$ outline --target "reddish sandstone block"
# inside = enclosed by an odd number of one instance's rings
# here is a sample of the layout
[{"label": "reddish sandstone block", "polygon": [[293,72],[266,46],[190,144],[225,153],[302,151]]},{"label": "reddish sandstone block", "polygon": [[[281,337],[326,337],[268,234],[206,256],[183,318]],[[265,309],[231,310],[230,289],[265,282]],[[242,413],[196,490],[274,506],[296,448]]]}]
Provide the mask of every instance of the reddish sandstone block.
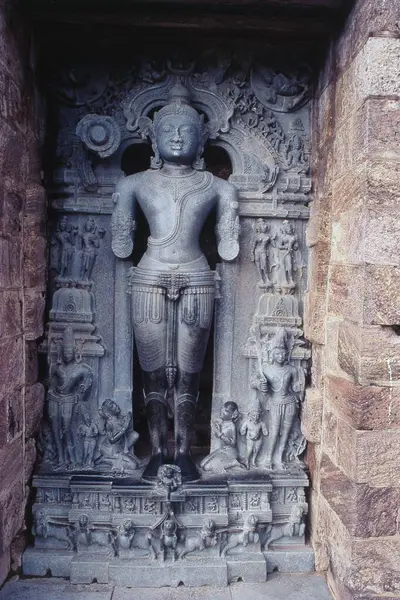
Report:
[{"label": "reddish sandstone block", "polygon": [[349,589],[359,594],[359,599],[366,592],[371,595],[374,594],[383,594],[387,597],[391,598],[390,594],[400,595],[400,536],[395,536],[391,537],[387,537],[368,539],[357,539],[352,541],[351,548],[351,566],[345,581]]},{"label": "reddish sandstone block", "polygon": [[359,325],[344,321],[339,324],[338,339],[338,361],[340,368],[353,377],[356,383],[389,386],[400,377],[400,339],[395,330],[390,327]]},{"label": "reddish sandstone block", "polygon": [[301,416],[301,428],[304,435],[309,442],[320,443],[321,435],[322,418],[323,408],[323,401],[320,390],[312,388],[307,388]]},{"label": "reddish sandstone block", "polygon": [[324,405],[322,419],[322,427],[321,444],[323,451],[329,455],[333,461],[335,461],[338,447],[338,420],[337,416],[328,404],[325,401]]},{"label": "reddish sandstone block", "polygon": [[315,292],[305,294],[304,301],[304,330],[305,336],[312,344],[324,344],[325,340],[326,295],[324,292],[319,293]]},{"label": "reddish sandstone block", "polygon": [[339,417],[346,421],[355,429],[370,430],[376,430],[400,428],[400,387],[381,387],[369,385],[365,386],[358,385],[351,381],[328,374],[325,379],[325,399]]},{"label": "reddish sandstone block", "polygon": [[381,488],[373,488],[368,485],[355,483],[344,474],[327,456],[323,453],[320,468],[320,491],[352,536],[361,537],[376,537],[396,535],[397,531],[396,517],[400,503],[400,488],[389,487]]},{"label": "reddish sandstone block", "polygon": [[25,384],[31,384],[35,383],[38,379],[38,356],[37,345],[36,341],[25,341]]},{"label": "reddish sandstone block", "polygon": [[43,412],[45,393],[44,386],[38,382],[33,385],[26,387],[25,392],[25,437],[27,438],[33,436],[38,432],[42,418]]},{"label": "reddish sandstone block", "polygon": [[23,380],[23,366],[22,343],[22,337],[15,337],[11,338],[8,338],[0,343],[0,363],[1,367],[0,388],[0,397],[6,397],[12,389],[22,386]]},{"label": "reddish sandstone block", "polygon": [[22,301],[20,292],[15,290],[11,291],[8,290],[0,292],[0,338],[4,338],[17,335],[22,333]]},{"label": "reddish sandstone block", "polygon": [[0,553],[4,551],[11,543],[14,537],[23,526],[24,522],[25,501],[24,496],[24,487],[21,481],[17,481],[12,487],[6,487],[2,486],[2,492],[0,495]]},{"label": "reddish sandstone block", "polygon": [[35,290],[28,290],[24,295],[24,335],[26,340],[34,340],[43,335],[44,325],[45,293],[43,292]]},{"label": "reddish sandstone block", "polygon": [[350,479],[357,483],[367,483],[372,487],[400,487],[400,463],[398,459],[398,453],[400,445],[400,430],[374,431],[359,431],[354,429],[342,420],[338,418],[337,427],[337,448],[336,463]]},{"label": "reddish sandstone block", "polygon": [[364,258],[365,240],[364,235],[366,219],[365,211],[360,206],[355,210],[344,210],[332,218],[331,259],[331,263],[340,263],[348,265],[357,265],[364,264]]},{"label": "reddish sandstone block", "polygon": [[[24,255],[24,264],[23,268],[24,276],[24,283],[26,288],[33,288],[37,287],[43,289],[46,280],[47,260],[47,241],[44,237],[37,234],[35,228],[30,224],[25,231],[23,251]],[[27,215],[23,221],[29,221]]]},{"label": "reddish sandstone block", "polygon": [[337,264],[335,263],[330,265],[329,280],[328,312],[334,315],[342,317],[352,321],[359,322],[363,322],[363,300],[365,292],[364,288],[365,284],[364,266],[350,266],[343,264]]}]

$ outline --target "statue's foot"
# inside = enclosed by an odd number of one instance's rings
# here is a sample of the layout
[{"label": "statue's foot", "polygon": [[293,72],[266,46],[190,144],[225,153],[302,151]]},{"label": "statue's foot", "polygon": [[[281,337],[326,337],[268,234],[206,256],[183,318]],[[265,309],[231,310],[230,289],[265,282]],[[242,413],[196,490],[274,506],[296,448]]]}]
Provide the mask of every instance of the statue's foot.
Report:
[{"label": "statue's foot", "polygon": [[181,469],[182,481],[189,481],[198,480],[200,477],[199,473],[190,455],[182,453],[177,453],[174,461],[175,465]]},{"label": "statue's foot", "polygon": [[160,467],[168,462],[165,453],[157,453],[152,455],[147,465],[144,470],[142,475],[142,479],[149,480],[156,480],[157,478],[158,470]]}]

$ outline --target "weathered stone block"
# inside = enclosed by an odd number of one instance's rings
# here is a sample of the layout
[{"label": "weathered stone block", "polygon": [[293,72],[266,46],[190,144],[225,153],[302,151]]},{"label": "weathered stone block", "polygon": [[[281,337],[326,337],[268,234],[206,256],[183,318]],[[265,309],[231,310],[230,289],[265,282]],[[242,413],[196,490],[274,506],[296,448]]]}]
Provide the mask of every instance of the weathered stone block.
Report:
[{"label": "weathered stone block", "polygon": [[346,421],[355,429],[368,430],[376,430],[400,428],[400,387],[396,386],[388,387],[381,387],[370,385],[364,386],[358,385],[351,381],[328,374],[325,379],[325,397],[327,402],[333,409],[337,415]]},{"label": "weathered stone block", "polygon": [[364,267],[359,265],[355,266],[334,263],[330,265],[329,279],[328,312],[334,315],[348,319],[357,322],[362,322],[363,318],[363,302],[365,278],[364,271]]},{"label": "weathered stone block", "polygon": [[339,517],[352,536],[361,537],[375,537],[396,535],[398,527],[396,517],[400,503],[400,488],[373,488],[368,485],[355,483],[344,474],[324,453],[321,460],[320,481],[320,491]]},{"label": "weathered stone block", "polygon": [[335,47],[336,69],[340,71],[344,70],[354,58],[361,48],[372,34],[376,35],[380,32],[385,32],[390,35],[397,36],[398,31],[396,25],[400,18],[400,9],[397,3],[390,0],[382,0],[378,3],[374,0],[363,0],[354,3],[353,8],[347,18],[345,26]]},{"label": "weathered stone block", "polygon": [[[0,495],[0,553],[4,552],[10,545],[13,539],[23,525],[25,508],[24,493],[24,487],[20,481],[17,481],[12,487],[4,486],[4,479],[2,485],[3,489]],[[20,466],[19,473],[22,470]]]},{"label": "weathered stone block", "polygon": [[25,349],[25,384],[32,384],[36,382],[38,378],[38,356],[37,345],[36,341],[24,341]]},{"label": "weathered stone block", "polygon": [[392,327],[386,327],[363,325],[358,325],[344,321],[339,324],[338,339],[338,363],[343,370],[354,378],[355,383],[390,386],[400,377],[400,338]]},{"label": "weathered stone block", "polygon": [[37,234],[36,230],[28,215],[23,220],[28,223],[25,230],[23,251],[24,255],[24,283],[27,288],[33,288],[37,287],[42,288],[45,284],[46,279],[47,255],[47,240],[42,236]]},{"label": "weathered stone block", "polygon": [[20,292],[15,290],[7,291],[9,290],[0,292],[0,337],[5,338],[9,336],[14,336],[22,333],[22,301]]},{"label": "weathered stone block", "polygon": [[37,433],[42,419],[45,394],[44,386],[38,382],[25,388],[25,437],[29,437]]},{"label": "weathered stone block", "polygon": [[16,239],[5,235],[0,235],[0,288],[8,288],[12,287],[16,288],[22,286],[22,239],[19,235]]},{"label": "weathered stone block", "polygon": [[323,410],[323,399],[320,390],[313,388],[307,388],[301,418],[301,428],[304,435],[308,441],[315,443],[320,443],[321,437],[322,416]]},{"label": "weathered stone block", "polygon": [[342,420],[338,418],[337,429],[338,442],[337,446],[336,463],[352,481],[359,483],[367,483],[372,487],[400,487],[400,464],[398,458],[398,451],[400,443],[400,430],[378,431],[360,431],[356,430]]},{"label": "weathered stone block", "polygon": [[379,37],[374,37],[368,39],[347,69],[338,77],[336,89],[336,117],[338,121],[342,121],[352,112],[358,108],[368,96],[395,96],[400,94],[400,75],[397,68],[400,55],[400,40],[395,38]]},{"label": "weathered stone block", "polygon": [[45,293],[43,292],[35,290],[27,290],[24,295],[24,334],[26,340],[34,340],[43,335],[44,325]]},{"label": "weathered stone block", "polygon": [[400,595],[400,536],[387,537],[368,539],[363,540],[359,539],[354,540],[351,545],[351,563],[345,582],[350,589],[355,592],[360,594],[360,599],[367,590],[369,594],[385,594],[390,598],[390,594]]},{"label": "weathered stone block", "polygon": [[363,233],[365,230],[365,224],[366,218],[361,206],[356,210],[345,210],[332,219],[332,236],[331,263],[343,263],[347,265],[356,265],[364,263],[364,255],[365,241]]},{"label": "weathered stone block", "polygon": [[325,401],[323,412],[322,423],[322,430],[321,443],[324,451],[335,461],[336,457],[338,442],[338,420],[336,415]]},{"label": "weathered stone block", "polygon": [[22,349],[22,337],[14,337],[12,338],[8,338],[0,343],[0,363],[2,366],[0,382],[0,397],[6,397],[14,386],[22,386],[23,378]]},{"label": "weathered stone block", "polygon": [[305,337],[314,344],[323,344],[325,340],[325,322],[326,294],[323,292],[319,293],[315,292],[308,292],[304,298],[304,327]]}]

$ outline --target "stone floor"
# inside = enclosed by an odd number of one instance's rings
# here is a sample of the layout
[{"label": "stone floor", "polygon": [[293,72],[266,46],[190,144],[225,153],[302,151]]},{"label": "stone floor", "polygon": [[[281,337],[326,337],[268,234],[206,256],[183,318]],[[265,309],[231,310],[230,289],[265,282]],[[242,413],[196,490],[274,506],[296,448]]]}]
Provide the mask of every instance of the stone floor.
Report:
[{"label": "stone floor", "polygon": [[267,583],[237,583],[225,588],[210,587],[196,588],[183,587],[173,588],[121,588],[105,585],[96,584],[88,585],[72,585],[62,579],[15,579],[8,581],[0,591],[0,600],[332,600],[323,577],[315,574],[295,575],[272,574]]}]

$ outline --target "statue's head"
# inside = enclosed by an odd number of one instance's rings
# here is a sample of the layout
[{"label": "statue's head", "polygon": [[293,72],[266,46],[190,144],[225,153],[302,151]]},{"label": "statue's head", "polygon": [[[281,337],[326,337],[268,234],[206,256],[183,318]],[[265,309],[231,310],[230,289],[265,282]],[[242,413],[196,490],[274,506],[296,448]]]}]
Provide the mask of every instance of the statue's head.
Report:
[{"label": "statue's head", "polygon": [[259,520],[257,516],[253,514],[250,514],[247,518],[245,525],[245,528],[249,531],[256,531],[257,528],[259,523]]},{"label": "statue's head", "polygon": [[80,526],[82,527],[86,527],[88,525],[89,521],[88,515],[84,514],[80,516],[78,521]]},{"label": "statue's head", "polygon": [[287,234],[292,235],[294,234],[293,226],[290,221],[286,220],[285,219],[282,223],[282,231]]},{"label": "statue's head", "polygon": [[75,342],[74,332],[71,326],[67,326],[64,331],[62,341],[62,358],[65,363],[69,363],[75,360],[75,355],[76,351]]},{"label": "statue's head", "polygon": [[235,402],[231,401],[227,401],[229,402],[225,402],[221,409],[220,414],[221,419],[225,421],[236,421],[239,415],[239,411],[238,406]]},{"label": "statue's head", "polygon": [[176,525],[174,521],[171,519],[166,519],[163,527],[165,534],[169,535],[174,534],[176,529]]},{"label": "statue's head", "polygon": [[93,219],[89,218],[85,223],[84,227],[86,232],[94,232],[96,227],[95,223]]},{"label": "statue's head", "polygon": [[130,519],[128,519],[123,522],[123,529],[125,533],[134,533],[135,529],[134,531],[133,521]]},{"label": "statue's head", "polygon": [[120,414],[121,410],[119,406],[116,402],[109,398],[108,398],[103,401],[103,402],[99,411],[102,416],[116,416]]},{"label": "statue's head", "polygon": [[257,424],[261,421],[261,417],[262,415],[260,410],[256,409],[254,410],[253,410],[248,413],[248,417],[250,421]]},{"label": "statue's head", "polygon": [[284,328],[279,327],[277,330],[273,339],[272,339],[270,348],[271,352],[271,358],[272,362],[277,364],[282,365],[287,361],[288,357],[288,347],[287,334]]},{"label": "statue's head", "polygon": [[59,221],[59,227],[60,231],[66,231],[68,227],[68,218],[67,216],[63,216]]},{"label": "statue's head", "polygon": [[181,83],[176,83],[170,91],[168,103],[156,112],[152,121],[147,117],[141,117],[139,124],[143,135],[151,138],[155,155],[152,161],[152,168],[159,168],[165,163],[192,166],[197,169],[205,168],[201,156],[207,136],[203,117],[190,104],[190,93]]},{"label": "statue's head", "polygon": [[256,231],[259,233],[265,233],[269,230],[269,226],[268,222],[264,219],[263,218],[259,218],[256,222]]}]

